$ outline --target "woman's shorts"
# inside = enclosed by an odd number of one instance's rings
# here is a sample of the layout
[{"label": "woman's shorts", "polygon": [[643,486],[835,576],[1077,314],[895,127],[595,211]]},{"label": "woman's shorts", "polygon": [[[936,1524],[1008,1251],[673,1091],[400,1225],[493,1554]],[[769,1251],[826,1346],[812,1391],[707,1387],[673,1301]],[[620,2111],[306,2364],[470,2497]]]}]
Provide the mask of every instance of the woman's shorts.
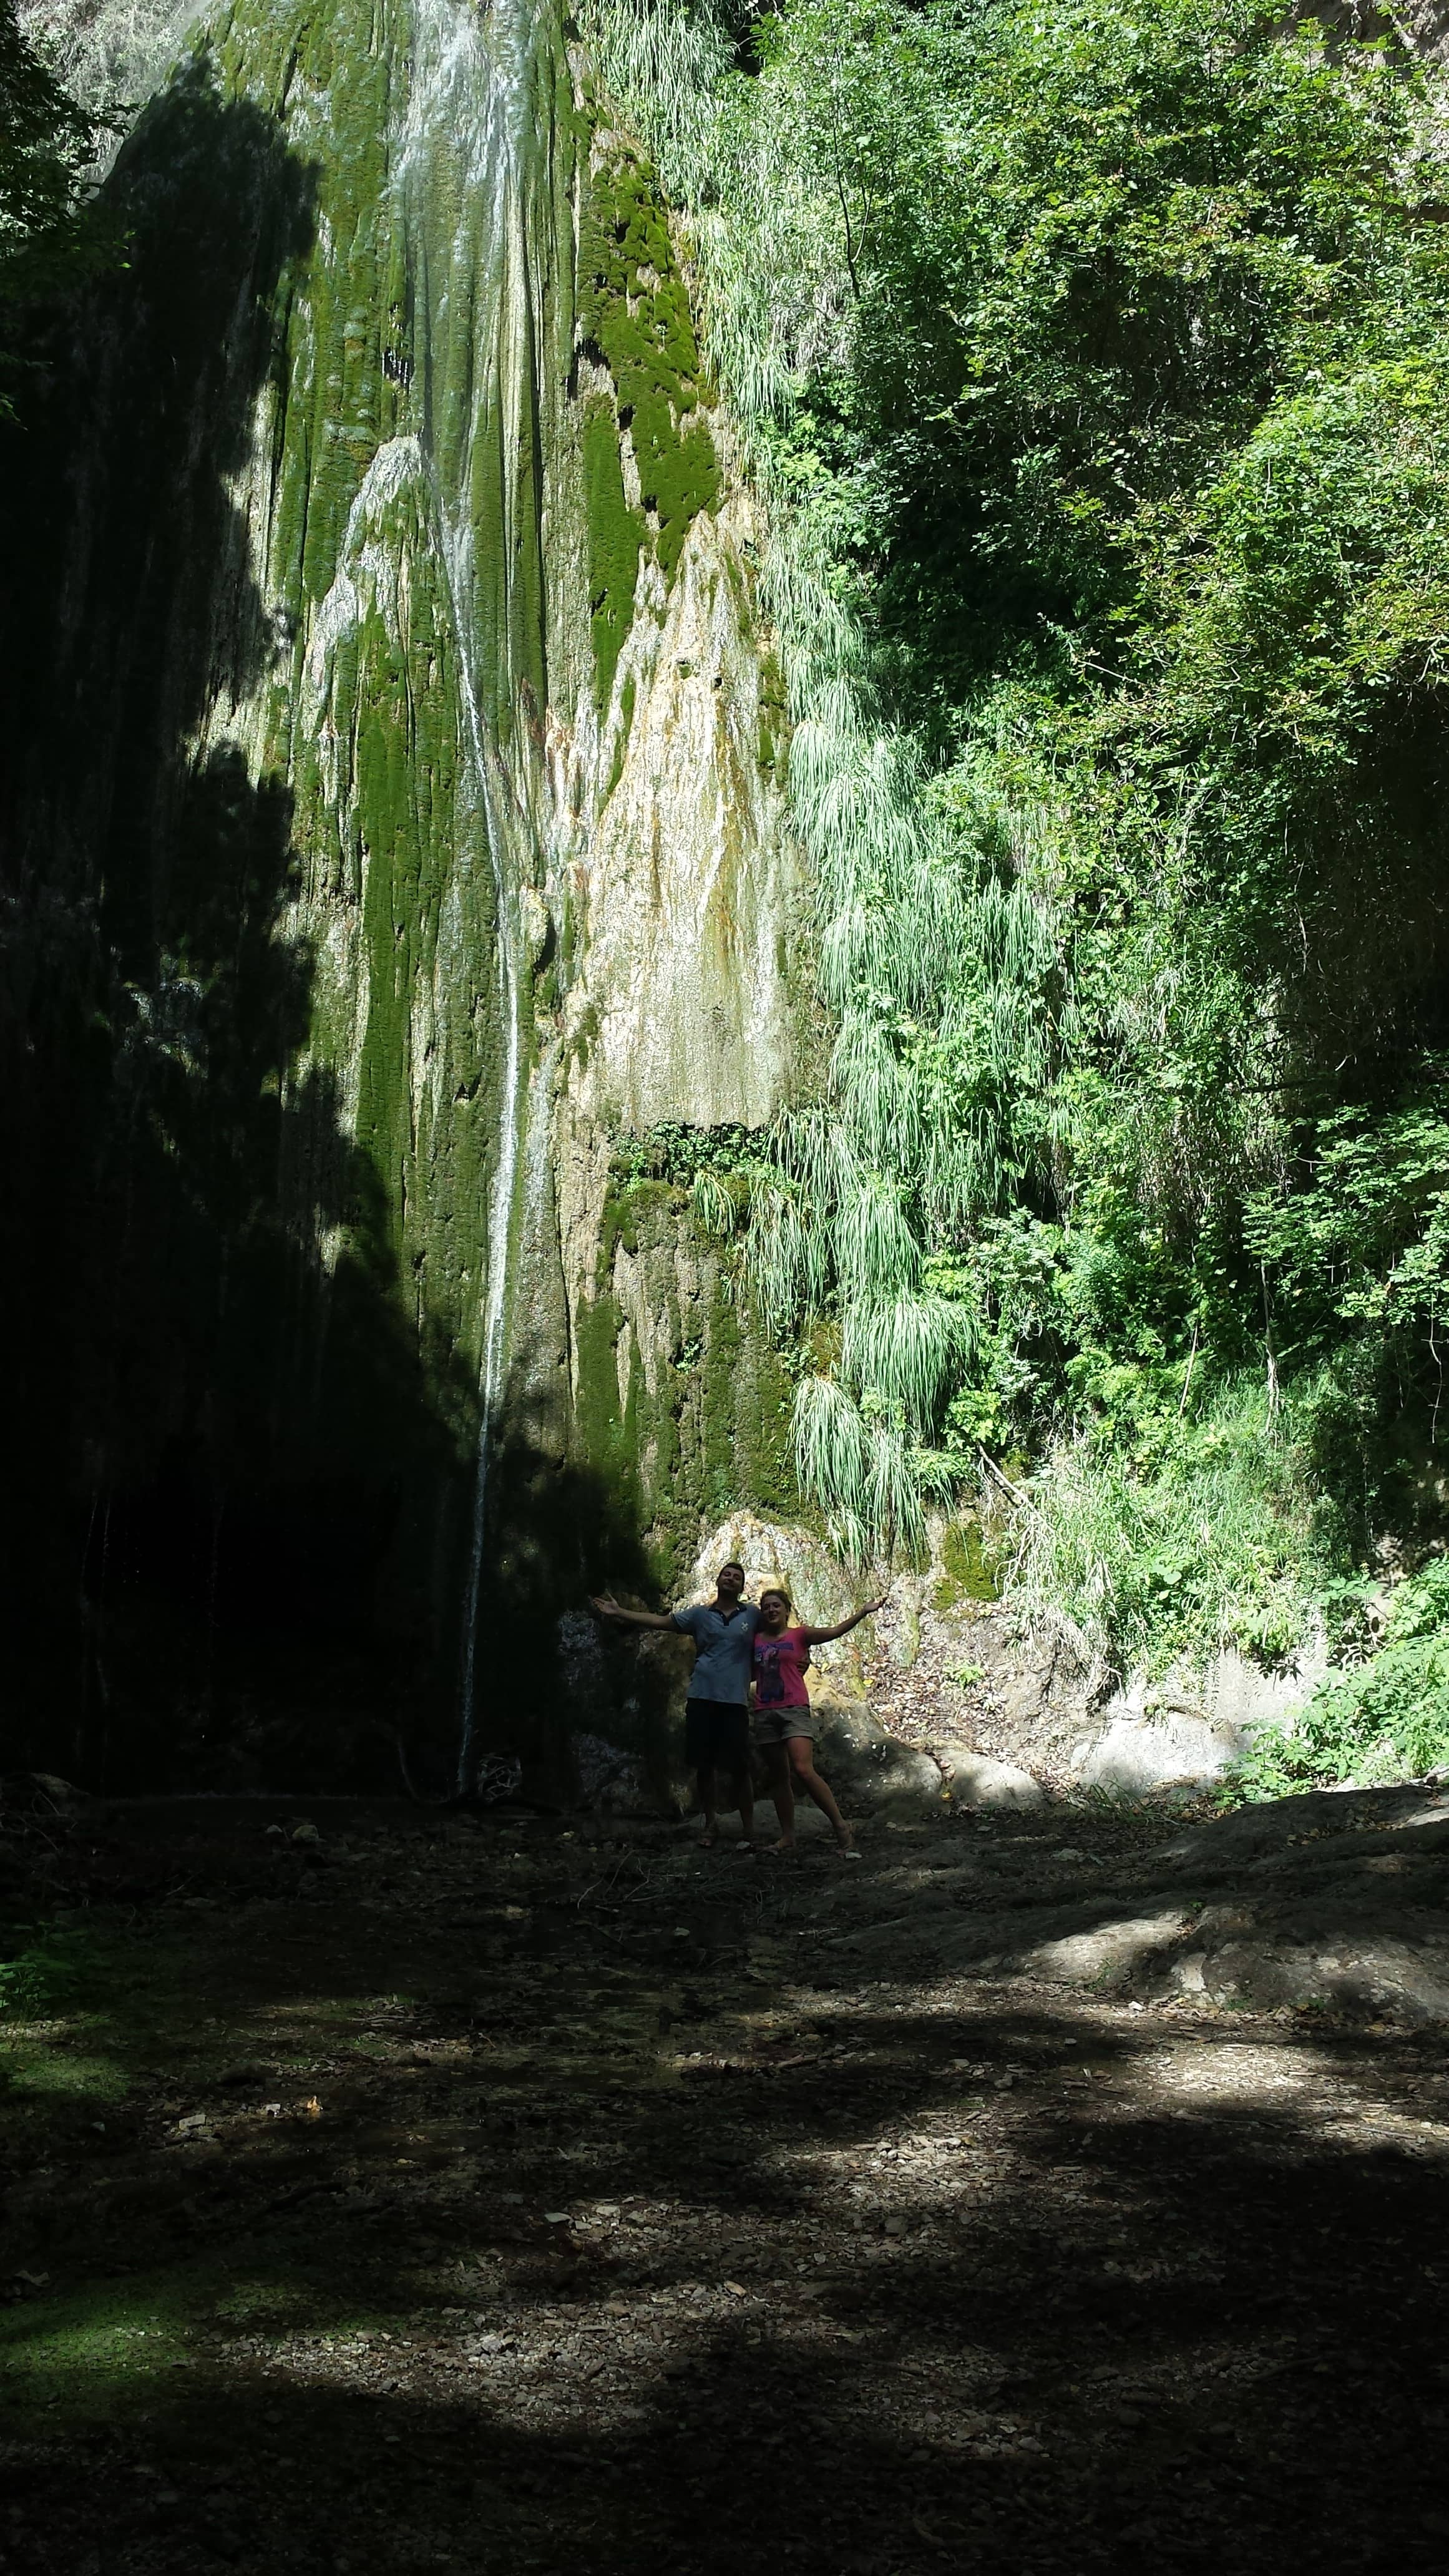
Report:
[{"label": "woman's shorts", "polygon": [[747,1769],[749,1754],[749,1712],[744,1704],[689,1698],[685,1709],[686,1761],[696,1769],[721,1768],[737,1774]]},{"label": "woman's shorts", "polygon": [[754,1712],[754,1741],[762,1748],[782,1743],[791,1738],[802,1737],[815,1741],[818,1731],[812,1710],[807,1707],[775,1707]]}]

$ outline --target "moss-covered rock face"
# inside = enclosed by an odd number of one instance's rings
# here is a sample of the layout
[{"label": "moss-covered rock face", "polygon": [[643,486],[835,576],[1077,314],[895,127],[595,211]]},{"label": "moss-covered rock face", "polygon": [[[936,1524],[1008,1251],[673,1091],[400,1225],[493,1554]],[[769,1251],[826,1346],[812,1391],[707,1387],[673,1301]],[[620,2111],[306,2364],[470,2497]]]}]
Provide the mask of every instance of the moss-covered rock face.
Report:
[{"label": "moss-covered rock face", "polygon": [[634,151],[618,143],[597,150],[588,188],[580,258],[580,316],[587,348],[609,371],[618,423],[633,455],[647,540],[667,582],[676,569],[688,532],[701,511],[717,507],[721,481],[712,434],[700,411],[702,370],[687,290],[676,266],[669,230],[650,171]]},{"label": "moss-covered rock face", "polygon": [[[722,482],[713,433],[701,407],[703,374],[689,300],[653,175],[635,149],[607,135],[595,138],[584,196],[579,263],[580,356],[596,375],[584,405],[585,494],[597,704],[607,718],[622,644],[634,620],[640,559],[658,566],[666,597],[691,529],[701,513],[718,509]],[[631,680],[625,679],[630,704],[621,711],[621,732],[626,737],[633,705]]]},{"label": "moss-covered rock face", "polygon": [[627,1254],[607,1181],[619,1127],[769,1116],[790,1077],[792,883],[775,805],[783,704],[752,610],[750,505],[724,478],[687,295],[650,173],[589,116],[583,67],[550,0],[240,0],[203,18],[112,173],[133,258],[52,348],[48,393],[9,457],[10,556],[23,568],[5,611],[14,739],[30,743],[6,791],[17,904],[8,1093],[23,1240],[15,1334],[28,1351],[25,1562],[74,1644],[75,1689],[36,1735],[49,1760],[95,1774],[103,1732],[129,1776],[283,1774],[299,1729],[356,1778],[397,1731],[450,1765],[462,1706],[488,1741],[557,1749],[568,1715],[544,1637],[591,1572],[643,1580],[686,1562],[702,1517],[781,1490],[777,1389],[744,1309],[673,1203]]},{"label": "moss-covered rock face", "polygon": [[643,511],[629,504],[625,489],[620,448],[621,435],[614,402],[593,393],[585,404],[583,443],[593,647],[596,673],[596,696],[601,714],[607,713],[620,651],[632,623],[639,566],[646,531]]},{"label": "moss-covered rock face", "polygon": [[753,1330],[738,1270],[721,1246],[701,1242],[691,1218],[687,1191],[653,1180],[623,1180],[610,1190],[598,1252],[596,1297],[584,1307],[578,1349],[578,1418],[592,1454],[617,1480],[631,1520],[647,1536],[649,1571],[660,1588],[677,1593],[696,1557],[703,1522],[712,1523],[737,1507],[741,1494],[775,1516],[800,1510],[790,1459],[791,1384],[780,1362]]}]

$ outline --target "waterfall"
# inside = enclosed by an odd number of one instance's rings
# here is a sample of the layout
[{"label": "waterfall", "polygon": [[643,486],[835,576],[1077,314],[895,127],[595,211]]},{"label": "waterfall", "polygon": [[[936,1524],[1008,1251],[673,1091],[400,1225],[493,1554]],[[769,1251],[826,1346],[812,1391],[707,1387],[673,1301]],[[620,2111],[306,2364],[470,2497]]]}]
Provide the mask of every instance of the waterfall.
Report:
[{"label": "waterfall", "polygon": [[[460,1732],[457,1786],[465,1794],[471,1779],[476,1717],[476,1642],[485,1541],[489,1454],[498,1418],[506,1356],[510,1254],[518,1155],[523,1056],[516,922],[511,894],[496,856],[492,794],[488,794],[490,848],[495,854],[495,878],[499,895],[499,973],[505,1029],[505,1065],[500,1093],[498,1153],[490,1200],[487,1242],[488,1265],[479,1395],[480,1408],[464,1618],[460,1698]],[[484,756],[476,720],[473,729],[480,766]],[[476,707],[471,676],[466,681],[470,708]]]},{"label": "waterfall", "polygon": [[[485,19],[457,0],[414,0],[411,84],[396,165],[398,198],[423,249],[423,343],[413,361],[430,384],[434,350],[461,328],[472,336],[464,415],[427,452],[438,543],[461,678],[461,712],[494,893],[502,1064],[497,1093],[497,1134],[486,1231],[486,1275],[479,1368],[479,1420],[463,1610],[457,1786],[466,1793],[473,1770],[477,1713],[477,1632],[486,1548],[490,1453],[496,1437],[506,1376],[521,1124],[527,1076],[519,886],[535,824],[497,737],[494,710],[511,706],[526,675],[511,649],[519,620],[511,575],[534,532],[510,524],[526,475],[525,445],[535,431],[533,349],[539,336],[528,240],[530,181],[538,160],[534,126],[537,14],[524,0],[500,0]],[[485,677],[479,666],[481,612],[474,501],[482,447],[481,473],[495,468],[503,501],[503,612],[496,620],[497,663]]]},{"label": "waterfall", "polygon": [[[0,838],[18,873],[10,1167],[22,1193],[29,1381],[16,1489],[43,1491],[26,1557],[58,1622],[79,1621],[75,1738],[52,1761],[151,1760],[151,1776],[218,1777],[266,1708],[268,1777],[301,1761],[362,1779],[400,1725],[470,1786],[492,1691],[549,1759],[577,1711],[548,1644],[590,1569],[643,1573],[645,1531],[684,1566],[759,1405],[750,1333],[677,1205],[653,1207],[624,1313],[603,1255],[619,1131],[766,1118],[793,1059],[784,931],[796,897],[775,830],[782,699],[752,621],[751,509],[721,478],[708,381],[650,172],[600,112],[557,0],[204,0],[194,38],[140,115],[105,184],[129,244],[127,267],[90,289],[0,497],[17,599],[6,662],[17,752],[0,779]],[[75,1495],[92,1494],[110,1548],[88,1550],[82,1613],[74,1611]],[[630,426],[643,388],[656,493],[646,500]]]}]

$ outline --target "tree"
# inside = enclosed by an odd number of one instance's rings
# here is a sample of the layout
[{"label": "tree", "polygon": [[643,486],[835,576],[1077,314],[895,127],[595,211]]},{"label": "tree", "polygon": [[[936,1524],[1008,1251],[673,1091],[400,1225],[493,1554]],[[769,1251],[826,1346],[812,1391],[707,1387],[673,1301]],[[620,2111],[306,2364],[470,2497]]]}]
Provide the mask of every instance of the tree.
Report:
[{"label": "tree", "polygon": [[15,0],[0,0],[0,417],[13,415],[14,404],[7,386],[19,363],[16,328],[20,309],[63,292],[116,253],[114,230],[97,211],[88,185],[101,122],[75,102],[20,29]]}]

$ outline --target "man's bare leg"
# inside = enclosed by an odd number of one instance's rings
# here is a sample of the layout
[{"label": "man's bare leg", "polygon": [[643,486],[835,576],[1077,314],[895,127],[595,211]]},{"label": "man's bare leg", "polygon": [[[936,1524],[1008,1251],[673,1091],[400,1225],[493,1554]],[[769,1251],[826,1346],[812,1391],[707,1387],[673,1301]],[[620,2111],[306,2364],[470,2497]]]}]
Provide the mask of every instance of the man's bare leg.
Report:
[{"label": "man's bare leg", "polygon": [[778,1848],[786,1850],[795,1848],[795,1806],[789,1763],[784,1745],[778,1743],[768,1747],[770,1774],[769,1784],[780,1827]]},{"label": "man's bare leg", "polygon": [[715,1806],[714,1771],[712,1766],[699,1766],[696,1776],[696,1789],[704,1814],[703,1847],[710,1848],[716,1843],[718,1830]]},{"label": "man's bare leg", "polygon": [[842,1817],[832,1792],[814,1769],[812,1740],[804,1735],[787,1738],[786,1746],[792,1791],[803,1791],[825,1815],[832,1826],[840,1849],[849,1850],[854,1842],[854,1830]]}]

